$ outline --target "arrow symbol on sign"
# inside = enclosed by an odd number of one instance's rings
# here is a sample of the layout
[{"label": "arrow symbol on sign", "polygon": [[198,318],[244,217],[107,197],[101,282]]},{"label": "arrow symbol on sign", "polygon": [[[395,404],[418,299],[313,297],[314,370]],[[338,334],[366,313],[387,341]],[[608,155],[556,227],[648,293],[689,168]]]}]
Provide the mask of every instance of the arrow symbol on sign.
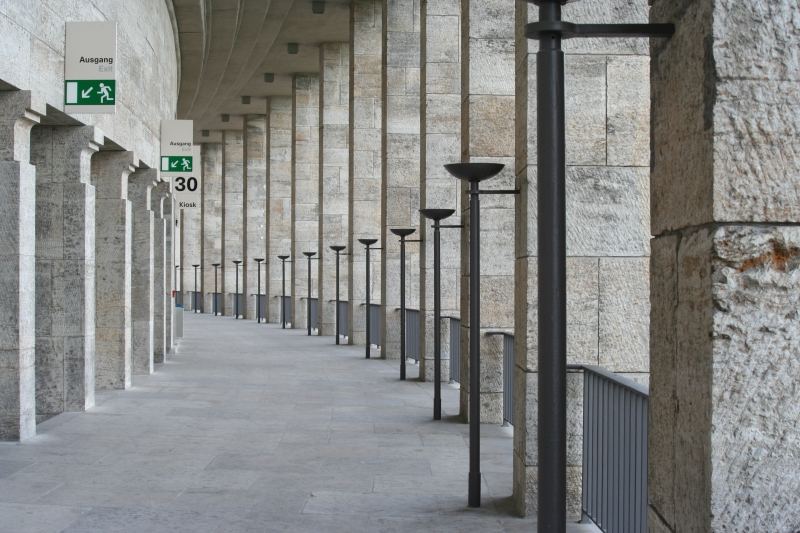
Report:
[{"label": "arrow symbol on sign", "polygon": [[93,91],[93,87],[90,87],[83,91],[81,91],[81,95],[84,99],[88,98],[92,91]]},{"label": "arrow symbol on sign", "polygon": [[171,168],[176,168],[178,164],[178,161],[173,161],[171,165]]}]

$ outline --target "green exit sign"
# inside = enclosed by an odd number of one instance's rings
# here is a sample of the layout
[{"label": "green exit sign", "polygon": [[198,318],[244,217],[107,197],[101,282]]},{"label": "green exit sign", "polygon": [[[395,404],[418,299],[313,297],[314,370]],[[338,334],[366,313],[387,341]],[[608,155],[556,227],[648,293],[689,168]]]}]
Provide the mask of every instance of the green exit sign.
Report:
[{"label": "green exit sign", "polygon": [[70,105],[107,105],[111,106],[115,105],[116,96],[115,87],[115,80],[67,80],[65,83],[65,104]]},{"label": "green exit sign", "polygon": [[191,172],[193,169],[193,156],[161,156],[161,171],[166,172]]}]

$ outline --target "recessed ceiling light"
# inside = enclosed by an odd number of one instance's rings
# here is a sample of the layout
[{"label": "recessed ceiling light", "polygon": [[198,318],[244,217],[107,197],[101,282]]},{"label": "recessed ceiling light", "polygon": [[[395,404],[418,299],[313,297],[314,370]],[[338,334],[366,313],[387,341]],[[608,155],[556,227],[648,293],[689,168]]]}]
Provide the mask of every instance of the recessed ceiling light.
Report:
[{"label": "recessed ceiling light", "polygon": [[229,122],[230,120],[230,115],[228,114],[222,114],[221,117],[222,122]]},{"label": "recessed ceiling light", "polygon": [[312,0],[312,13],[317,14],[324,14],[325,10],[325,4],[324,0]]},{"label": "recessed ceiling light", "polygon": [[202,131],[202,136],[204,137],[208,137],[209,135],[209,130],[205,129],[203,130]]},{"label": "recessed ceiling light", "polygon": [[269,83],[270,83],[274,82],[275,76],[275,74],[273,73],[264,73],[264,82]]},{"label": "recessed ceiling light", "polygon": [[245,105],[247,105],[251,103],[251,97],[249,96],[241,96],[241,103]]},{"label": "recessed ceiling light", "polygon": [[290,54],[297,54],[299,50],[299,44],[297,43],[288,43],[287,47],[289,55]]}]

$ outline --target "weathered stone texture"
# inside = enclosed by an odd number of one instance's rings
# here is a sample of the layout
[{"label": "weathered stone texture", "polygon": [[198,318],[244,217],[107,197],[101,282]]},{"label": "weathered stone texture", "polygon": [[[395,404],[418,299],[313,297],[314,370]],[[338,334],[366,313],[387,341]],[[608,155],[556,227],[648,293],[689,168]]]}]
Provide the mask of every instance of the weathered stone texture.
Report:
[{"label": "weathered stone texture", "polygon": [[131,385],[132,347],[132,321],[131,298],[132,268],[132,206],[127,197],[127,185],[130,174],[136,170],[134,153],[102,151],[92,156],[92,181],[96,189],[95,241],[96,251],[96,388],[101,390],[127,388]]},{"label": "weathered stone texture", "polygon": [[[118,87],[124,87],[117,96],[116,114],[78,115],[82,123],[99,127],[107,137],[119,145],[132,151],[151,168],[158,168],[160,122],[162,118],[175,116],[178,90],[178,62],[173,22],[168,4],[162,0],[145,0],[134,2],[121,2],[110,0],[76,3],[64,0],[32,0],[24,2],[4,2],[0,8],[0,47],[8,59],[0,64],[0,80],[13,87],[38,91],[42,99],[55,109],[63,110],[65,33],[65,21],[118,20],[116,72]],[[125,21],[137,21],[126,25]]]},{"label": "weathered stone texture", "polygon": [[154,339],[153,356],[154,363],[163,363],[167,352],[167,316],[170,311],[169,280],[168,276],[166,238],[167,225],[170,221],[168,217],[164,218],[164,205],[169,199],[169,183],[160,181],[154,188],[151,195],[151,208],[154,213],[154,238],[153,245],[154,279],[153,289],[154,297],[154,324],[153,335]]},{"label": "weathered stone texture", "polygon": [[0,316],[0,440],[23,440],[35,435],[36,409],[34,363],[35,359],[35,257],[36,168],[30,163],[30,131],[44,113],[44,105],[39,103],[29,91],[19,91],[0,94],[0,200],[5,220],[0,229],[0,292],[3,296],[3,312]]},{"label": "weathered stone texture", "polygon": [[[223,157],[222,144],[216,143],[212,144],[202,144],[203,183],[203,248],[205,262],[203,272],[203,286],[206,293],[213,293],[215,289],[219,292],[224,292],[224,278],[223,274],[224,258],[222,247],[222,165]],[[213,313],[213,302],[211,294],[205,294],[205,312]],[[216,284],[214,278],[215,274],[214,263],[219,263],[221,267],[216,270]],[[223,310],[221,306],[217,311],[222,314]]]},{"label": "weathered stone texture", "polygon": [[[386,129],[383,141],[382,202],[381,224],[383,247],[381,251],[381,300],[384,337],[383,357],[395,359],[400,357],[400,313],[394,310],[400,306],[400,239],[389,231],[391,227],[398,227],[418,229],[420,200],[420,83],[408,83],[410,79],[419,79],[420,65],[420,0],[387,0],[384,7],[386,11],[386,26],[383,31],[386,54],[383,108]],[[405,302],[407,308],[420,310],[419,276],[420,244],[409,242],[406,246],[406,281]],[[419,233],[415,233],[407,239],[419,239]]]},{"label": "weathered stone texture", "polygon": [[[319,187],[320,233],[318,249],[322,256],[317,265],[319,269],[320,335],[335,335],[336,310],[334,301],[336,296],[336,254],[329,249],[331,245],[347,245],[349,232],[349,171],[350,47],[350,43],[328,43],[320,46],[320,162]],[[340,259],[340,299],[347,300],[349,281],[347,263],[349,259],[345,256]]]},{"label": "weathered stone texture", "polygon": [[[249,263],[246,276],[248,290],[246,301],[249,317],[255,319],[257,315],[256,311],[257,299],[250,295],[259,292],[263,295],[269,294],[266,272],[262,261],[260,271],[255,259],[267,259],[267,219],[268,215],[267,184],[267,159],[266,130],[267,124],[266,115],[248,115],[245,119],[246,135],[245,139],[246,145],[247,192],[245,209],[246,223],[246,246]],[[204,290],[208,290],[207,284]]]},{"label": "weathered stone texture", "polygon": [[293,250],[292,277],[294,286],[293,295],[293,323],[298,327],[307,327],[308,315],[308,297],[318,297],[318,267],[315,262],[319,259],[312,260],[310,273],[311,277],[311,296],[308,291],[309,271],[309,263],[303,252],[317,252],[319,256],[319,126],[319,75],[295,75],[293,93],[292,196],[292,240]]},{"label": "weathered stone texture", "polygon": [[136,172],[130,176],[128,184],[128,194],[131,204],[133,217],[132,230],[132,271],[131,294],[132,332],[132,371],[136,374],[148,374],[153,372],[154,358],[153,324],[154,318],[153,306],[154,274],[154,215],[151,209],[151,194],[159,174],[153,169],[144,169]]},{"label": "weathered stone texture", "polygon": [[[351,253],[348,274],[351,283],[348,288],[348,299],[350,303],[350,342],[362,345],[365,341],[365,299],[365,247],[358,242],[359,238],[381,238],[382,183],[383,93],[383,80],[382,57],[384,48],[383,39],[383,0],[356,0],[351,3],[351,24],[350,135],[350,212],[348,249]],[[373,303],[381,302],[381,257],[379,253],[372,253],[370,258],[371,278],[371,299]]]},{"label": "weathered stone texture", "polygon": [[[235,302],[237,270],[234,260],[243,261],[238,270],[238,294],[246,294],[246,276],[247,266],[244,247],[244,171],[243,167],[244,147],[244,135],[242,130],[232,130],[223,132],[223,143],[224,157],[222,170],[223,174],[223,191],[224,199],[222,215],[224,219],[222,238],[225,262],[224,279],[225,294],[224,301],[226,315],[233,315],[235,310]],[[246,312],[246,307],[239,307],[239,314],[243,316]],[[182,269],[187,273],[191,270]]]},{"label": "weathered stone texture", "polygon": [[[456,209],[455,213],[442,224],[459,225],[462,205],[461,184],[445,171],[444,164],[461,161],[461,101],[460,6],[458,1],[438,1],[428,0],[422,3],[423,30],[421,36],[425,61],[421,64],[424,92],[422,100],[421,143],[422,155],[420,163],[421,180],[420,187],[420,207]],[[433,301],[433,234],[430,221],[421,218],[419,232],[423,242],[420,246],[420,286],[424,319],[421,333],[420,378],[432,381],[434,372]],[[459,229],[442,229],[441,234],[441,307],[443,316],[460,316],[460,273],[461,239]],[[442,340],[442,381],[449,381],[449,319],[443,319],[441,332]]]},{"label": "weathered stone texture", "polygon": [[[292,97],[271,97],[269,101],[269,239],[270,257],[267,257],[270,286],[272,292],[269,304],[269,322],[279,322],[281,317],[280,298],[282,290],[282,267],[277,255],[292,255],[291,231],[292,225],[292,187],[291,183],[292,169]],[[291,263],[286,268],[286,293],[289,297],[292,293],[291,272]]]}]

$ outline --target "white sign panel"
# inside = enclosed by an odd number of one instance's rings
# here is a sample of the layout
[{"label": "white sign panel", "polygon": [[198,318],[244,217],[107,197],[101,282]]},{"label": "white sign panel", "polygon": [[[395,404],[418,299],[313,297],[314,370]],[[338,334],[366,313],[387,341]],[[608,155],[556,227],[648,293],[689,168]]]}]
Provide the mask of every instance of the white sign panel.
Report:
[{"label": "white sign panel", "polygon": [[200,210],[201,206],[201,196],[202,168],[200,150],[200,146],[193,146],[192,154],[194,171],[174,176],[171,178],[172,184],[172,192],[177,209],[188,210]]},{"label": "white sign panel", "polygon": [[164,178],[171,178],[181,176],[187,176],[195,172],[195,166],[193,160],[193,120],[162,120],[161,127],[161,153],[159,170]]},{"label": "white sign panel", "polygon": [[67,113],[114,114],[117,97],[116,74],[116,22],[95,21],[91,22],[66,22],[64,108]]}]

